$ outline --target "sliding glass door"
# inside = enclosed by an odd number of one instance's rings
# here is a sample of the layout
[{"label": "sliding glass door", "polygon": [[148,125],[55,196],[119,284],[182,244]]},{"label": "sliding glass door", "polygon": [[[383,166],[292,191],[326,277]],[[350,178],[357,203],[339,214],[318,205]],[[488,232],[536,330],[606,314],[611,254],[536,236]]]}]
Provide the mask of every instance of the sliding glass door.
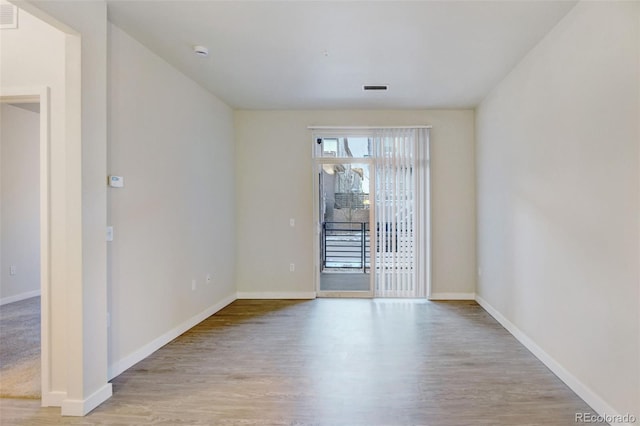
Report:
[{"label": "sliding glass door", "polygon": [[346,135],[316,137],[315,159],[317,200],[317,246],[318,296],[427,297],[430,273],[429,228],[429,141],[427,128],[391,128],[386,129],[373,129],[353,135]]}]

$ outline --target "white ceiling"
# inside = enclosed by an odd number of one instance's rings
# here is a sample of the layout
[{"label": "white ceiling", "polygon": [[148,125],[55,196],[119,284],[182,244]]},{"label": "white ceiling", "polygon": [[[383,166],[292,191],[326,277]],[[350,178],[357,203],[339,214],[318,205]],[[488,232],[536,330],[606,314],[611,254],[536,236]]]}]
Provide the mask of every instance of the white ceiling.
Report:
[{"label": "white ceiling", "polygon": [[[574,5],[575,1],[229,1],[135,1],[107,0],[110,20],[234,108],[249,109],[380,108],[463,108],[476,106]],[[363,84],[389,84],[388,92],[363,92]],[[191,49],[195,44],[208,46],[210,54],[207,58],[197,57]]]}]

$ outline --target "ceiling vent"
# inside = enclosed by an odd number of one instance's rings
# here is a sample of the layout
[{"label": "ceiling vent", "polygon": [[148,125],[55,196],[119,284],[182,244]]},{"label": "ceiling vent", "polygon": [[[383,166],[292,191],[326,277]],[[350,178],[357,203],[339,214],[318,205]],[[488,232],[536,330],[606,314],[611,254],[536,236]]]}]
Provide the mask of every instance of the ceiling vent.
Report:
[{"label": "ceiling vent", "polygon": [[18,28],[18,9],[15,5],[2,1],[0,3],[0,29],[14,29]]},{"label": "ceiling vent", "polygon": [[363,88],[364,91],[384,91],[388,90],[388,85],[364,85]]}]

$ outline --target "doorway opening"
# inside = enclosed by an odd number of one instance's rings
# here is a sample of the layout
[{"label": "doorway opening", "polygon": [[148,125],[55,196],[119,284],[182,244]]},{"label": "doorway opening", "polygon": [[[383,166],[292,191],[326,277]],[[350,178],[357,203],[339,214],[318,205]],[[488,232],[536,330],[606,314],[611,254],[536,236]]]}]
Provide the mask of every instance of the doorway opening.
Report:
[{"label": "doorway opening", "polygon": [[0,361],[3,379],[2,397],[41,399],[49,384],[48,317],[49,287],[48,237],[49,233],[48,154],[49,141],[48,118],[48,88],[24,89],[3,89],[0,94],[1,121],[3,130],[0,142],[1,179],[1,228],[2,300],[1,331],[4,342]]},{"label": "doorway opening", "polygon": [[430,291],[429,126],[412,128],[360,128],[344,129],[314,128],[314,166],[316,201],[316,288],[318,297],[427,297]]},{"label": "doorway opening", "polygon": [[371,249],[370,225],[372,221],[371,198],[371,164],[364,162],[335,162],[323,163],[319,168],[320,207],[321,231],[320,242],[321,266],[319,288],[320,292],[356,292],[360,296],[368,296],[371,291]]}]

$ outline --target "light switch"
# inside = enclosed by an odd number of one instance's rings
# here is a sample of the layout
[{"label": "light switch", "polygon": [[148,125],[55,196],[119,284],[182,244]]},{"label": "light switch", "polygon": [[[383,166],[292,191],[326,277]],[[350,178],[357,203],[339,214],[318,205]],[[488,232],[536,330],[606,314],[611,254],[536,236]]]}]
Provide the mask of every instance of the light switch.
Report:
[{"label": "light switch", "polygon": [[290,226],[291,227],[295,227],[295,220],[294,218],[290,218],[289,222]]},{"label": "light switch", "polygon": [[108,226],[106,232],[106,241],[109,242],[113,241],[114,234],[113,231],[113,226]]}]

